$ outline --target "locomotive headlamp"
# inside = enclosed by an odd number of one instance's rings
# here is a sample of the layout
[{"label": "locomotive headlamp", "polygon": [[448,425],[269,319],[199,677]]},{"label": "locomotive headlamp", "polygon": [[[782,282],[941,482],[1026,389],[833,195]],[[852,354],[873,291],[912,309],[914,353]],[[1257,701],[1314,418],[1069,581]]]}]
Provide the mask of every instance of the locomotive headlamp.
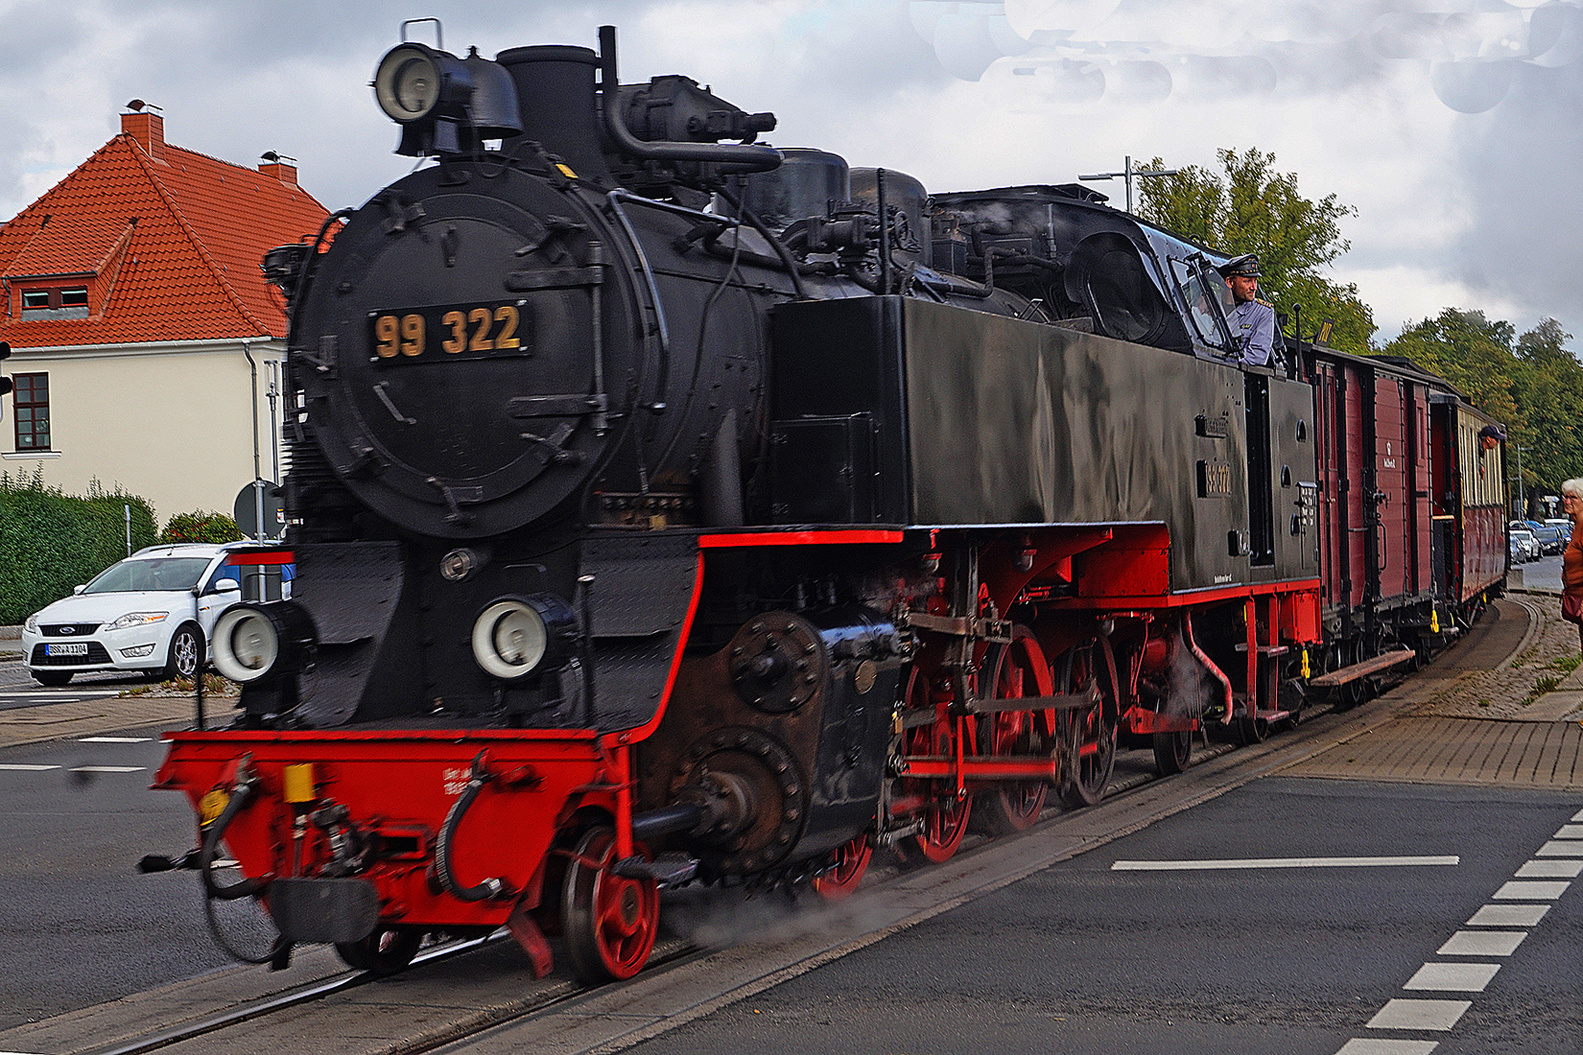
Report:
[{"label": "locomotive headlamp", "polygon": [[471,644],[475,660],[485,673],[505,681],[519,680],[540,671],[559,669],[573,654],[581,629],[575,615],[565,602],[550,594],[536,594],[521,598],[502,598],[488,605],[474,622]]},{"label": "locomotive headlamp", "polygon": [[263,682],[272,676],[301,670],[310,664],[316,635],[307,613],[293,602],[283,601],[256,605],[240,604],[227,609],[216,622],[211,638],[211,650],[215,669],[224,677],[245,685]]},{"label": "locomotive headlamp", "polygon": [[373,85],[380,108],[394,121],[405,125],[429,117],[443,101],[453,105],[466,99],[473,89],[469,72],[462,62],[453,56],[416,43],[403,43],[386,54],[376,69]]},{"label": "locomotive headlamp", "polygon": [[479,149],[484,140],[511,137],[522,131],[517,91],[508,69],[478,55],[474,48],[465,59],[417,43],[405,42],[388,52],[378,65],[372,84],[380,108],[404,129],[398,153],[417,156],[434,153],[464,152]]}]

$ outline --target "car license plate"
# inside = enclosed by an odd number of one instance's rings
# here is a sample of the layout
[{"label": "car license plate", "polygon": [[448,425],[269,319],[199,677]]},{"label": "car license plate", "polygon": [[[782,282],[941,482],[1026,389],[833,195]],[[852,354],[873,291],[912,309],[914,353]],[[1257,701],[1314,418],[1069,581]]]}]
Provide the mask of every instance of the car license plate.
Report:
[{"label": "car license plate", "polygon": [[88,652],[88,646],[86,642],[77,642],[75,643],[54,643],[46,645],[46,655],[55,656],[86,656]]}]

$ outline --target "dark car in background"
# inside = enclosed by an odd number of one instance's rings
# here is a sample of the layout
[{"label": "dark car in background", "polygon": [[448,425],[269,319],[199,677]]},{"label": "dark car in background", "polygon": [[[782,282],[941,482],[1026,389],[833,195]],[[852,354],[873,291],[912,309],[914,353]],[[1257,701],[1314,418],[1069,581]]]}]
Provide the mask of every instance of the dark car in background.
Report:
[{"label": "dark car in background", "polygon": [[1563,532],[1556,526],[1546,521],[1526,520],[1514,523],[1514,527],[1519,523],[1532,532],[1539,546],[1541,555],[1553,555],[1561,552],[1569,537],[1569,532]]},{"label": "dark car in background", "polygon": [[1547,518],[1543,523],[1553,526],[1560,532],[1562,541],[1560,549],[1564,549],[1571,538],[1573,527],[1572,520],[1564,518]]}]

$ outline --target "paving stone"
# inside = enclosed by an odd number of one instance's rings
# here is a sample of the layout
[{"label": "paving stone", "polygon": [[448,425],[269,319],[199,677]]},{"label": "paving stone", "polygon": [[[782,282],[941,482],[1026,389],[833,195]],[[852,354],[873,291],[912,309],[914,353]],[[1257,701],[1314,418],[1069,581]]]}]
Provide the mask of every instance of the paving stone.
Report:
[{"label": "paving stone", "polygon": [[[1526,645],[1503,669],[1462,672],[1452,679],[1433,697],[1412,712],[1419,716],[1555,721],[1565,719],[1583,707],[1583,664],[1579,664],[1579,635],[1576,627],[1560,619],[1558,596],[1538,593],[1518,593],[1494,603],[1502,618],[1519,618],[1525,613],[1538,624],[1530,627]],[[1575,706],[1570,698],[1549,701],[1548,696],[1560,696],[1572,692],[1577,693]]]}]

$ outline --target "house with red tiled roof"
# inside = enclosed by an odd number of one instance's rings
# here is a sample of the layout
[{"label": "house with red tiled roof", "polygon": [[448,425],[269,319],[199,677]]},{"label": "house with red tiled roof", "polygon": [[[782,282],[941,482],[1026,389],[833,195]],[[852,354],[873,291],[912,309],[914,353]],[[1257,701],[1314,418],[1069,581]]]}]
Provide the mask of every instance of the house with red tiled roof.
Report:
[{"label": "house with red tiled roof", "polygon": [[230,511],[238,491],[256,477],[278,478],[278,392],[286,326],[283,298],[261,275],[261,257],[271,247],[314,239],[327,219],[327,210],[296,184],[296,168],[271,155],[253,170],[166,143],[162,116],[134,101],[137,110],[121,115],[122,131],[38,200],[0,228],[0,338],[14,349],[0,369],[16,383],[0,432],[0,469],[15,477],[41,472],[46,484],[81,494],[93,485],[116,486],[150,500],[161,519],[192,510]]}]

